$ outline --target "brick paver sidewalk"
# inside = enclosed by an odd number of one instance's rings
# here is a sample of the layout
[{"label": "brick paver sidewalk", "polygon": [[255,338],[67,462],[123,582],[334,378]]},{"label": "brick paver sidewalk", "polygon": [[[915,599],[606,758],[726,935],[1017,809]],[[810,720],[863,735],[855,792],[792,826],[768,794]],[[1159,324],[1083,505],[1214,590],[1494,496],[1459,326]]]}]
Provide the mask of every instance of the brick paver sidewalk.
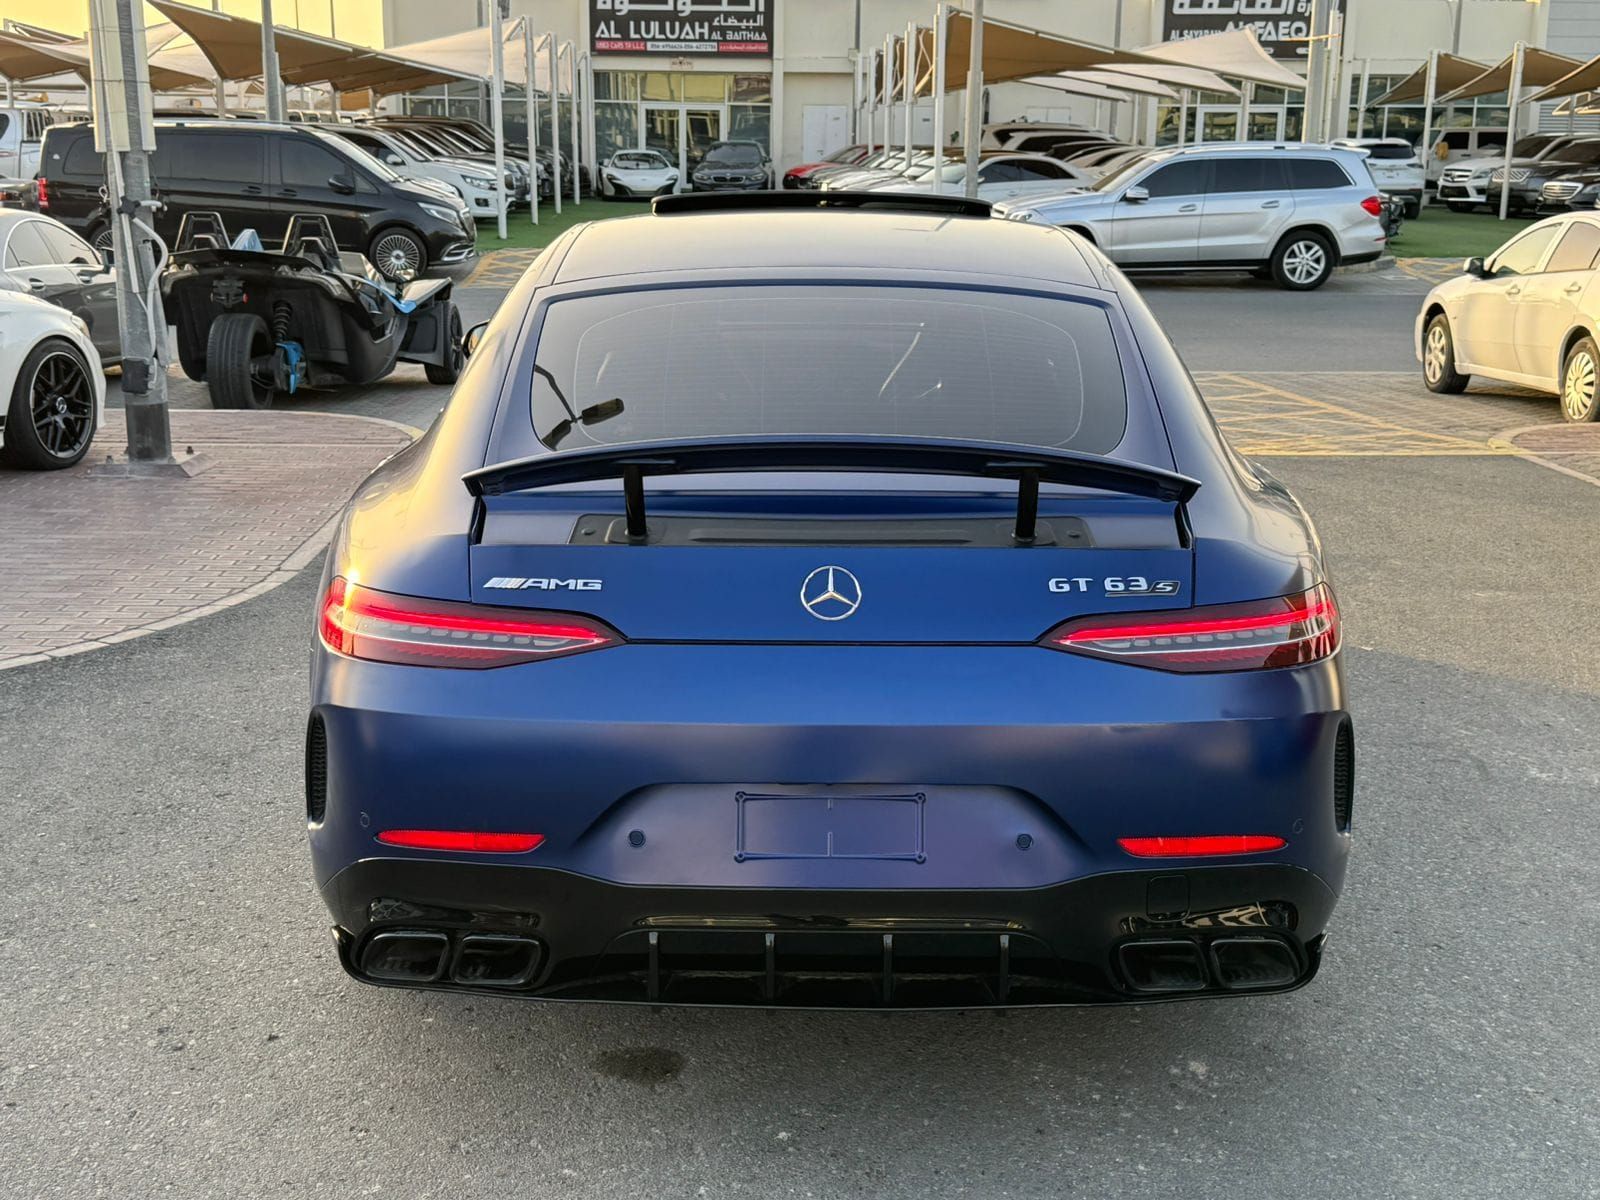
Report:
[{"label": "brick paver sidewalk", "polygon": [[331,522],[364,475],[410,440],[408,431],[382,420],[314,413],[172,410],[174,446],[194,446],[210,464],[193,478],[97,479],[87,466],[123,449],[126,435],[120,411],[108,411],[106,425],[78,468],[56,472],[0,472],[0,668],[92,650],[215,612],[272,589],[317,557],[331,532]]}]

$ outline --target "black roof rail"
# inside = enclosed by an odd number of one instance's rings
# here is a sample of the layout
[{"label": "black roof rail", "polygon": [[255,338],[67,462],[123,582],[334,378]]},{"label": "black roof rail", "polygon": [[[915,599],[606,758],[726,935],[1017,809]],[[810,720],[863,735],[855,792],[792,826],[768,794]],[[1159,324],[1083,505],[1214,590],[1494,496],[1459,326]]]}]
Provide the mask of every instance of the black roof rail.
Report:
[{"label": "black roof rail", "polygon": [[745,192],[693,192],[657,196],[652,201],[652,213],[659,215],[682,213],[739,212],[786,209],[822,209],[833,208],[988,218],[992,208],[990,202],[961,196],[924,193],[863,192],[807,190]]}]

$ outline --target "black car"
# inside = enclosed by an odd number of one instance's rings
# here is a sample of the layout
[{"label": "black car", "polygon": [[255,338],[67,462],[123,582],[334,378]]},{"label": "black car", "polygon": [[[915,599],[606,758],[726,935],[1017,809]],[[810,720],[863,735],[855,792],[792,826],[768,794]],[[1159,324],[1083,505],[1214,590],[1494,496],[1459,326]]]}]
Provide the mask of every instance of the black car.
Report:
[{"label": "black car", "polygon": [[[157,121],[152,176],[162,207],[156,215],[156,231],[171,245],[183,216],[190,211],[219,212],[229,230],[254,229],[265,244],[282,239],[293,213],[326,214],[340,246],[360,250],[390,279],[409,280],[433,265],[456,265],[474,256],[476,225],[462,203],[446,186],[407,180],[345,140],[311,126],[206,120],[202,121]],[[112,243],[103,189],[105,182],[103,155],[95,149],[92,125],[51,126],[43,142],[38,179],[38,207],[102,249]]]},{"label": "black car", "polygon": [[690,170],[690,191],[762,190],[771,187],[771,164],[763,147],[755,141],[719,141],[711,145],[702,159]]},{"label": "black car", "polygon": [[1540,212],[1558,212],[1580,210],[1593,210],[1600,206],[1600,166],[1590,166],[1579,170],[1568,171],[1543,183],[1539,199]]}]

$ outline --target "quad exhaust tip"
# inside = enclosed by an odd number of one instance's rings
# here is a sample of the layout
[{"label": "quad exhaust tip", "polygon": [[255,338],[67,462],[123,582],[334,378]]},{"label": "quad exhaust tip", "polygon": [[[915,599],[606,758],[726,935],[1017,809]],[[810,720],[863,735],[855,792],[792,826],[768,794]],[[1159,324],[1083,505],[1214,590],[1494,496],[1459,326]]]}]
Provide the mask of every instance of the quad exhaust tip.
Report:
[{"label": "quad exhaust tip", "polygon": [[1267,990],[1288,987],[1298,980],[1303,972],[1298,955],[1285,940],[1268,936],[1234,936],[1213,939],[1205,944],[1189,939],[1143,939],[1122,944],[1117,951],[1118,964],[1131,990],[1151,994],[1197,992],[1215,988],[1231,991]]},{"label": "quad exhaust tip", "polygon": [[453,983],[470,987],[518,988],[532,982],[543,959],[541,943],[529,938],[503,934],[468,934],[455,939],[440,931],[384,931],[367,938],[357,960],[358,973],[376,982],[419,985],[439,982],[447,978]]}]

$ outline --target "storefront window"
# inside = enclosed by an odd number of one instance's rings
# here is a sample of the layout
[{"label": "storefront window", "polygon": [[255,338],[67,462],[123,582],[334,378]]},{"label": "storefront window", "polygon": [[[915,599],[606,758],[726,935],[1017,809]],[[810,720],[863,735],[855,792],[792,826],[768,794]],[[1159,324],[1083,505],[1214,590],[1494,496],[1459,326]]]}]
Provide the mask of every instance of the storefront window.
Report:
[{"label": "storefront window", "polygon": [[598,100],[637,101],[639,97],[639,75],[629,72],[619,72],[597,71],[594,75],[594,96]]},{"label": "storefront window", "polygon": [[682,89],[682,99],[690,103],[706,103],[721,104],[727,99],[727,75],[708,75],[686,74],[677,77]]},{"label": "storefront window", "polygon": [[626,104],[598,100],[595,106],[595,135],[597,154],[602,160],[618,150],[635,148],[641,145],[638,105],[630,103]]},{"label": "storefront window", "polygon": [[765,105],[758,106],[734,104],[730,106],[729,115],[730,127],[726,137],[731,140],[746,140],[759,142],[763,147],[768,146],[770,134],[770,107]]},{"label": "storefront window", "polygon": [[770,103],[771,95],[771,84],[770,75],[736,75],[732,77],[731,100],[744,103]]},{"label": "storefront window", "polygon": [[686,165],[696,162],[711,142],[724,139],[752,140],[771,150],[770,75],[736,75],[707,72],[641,72],[597,71],[594,78],[596,143],[601,158],[622,149],[649,146]]},{"label": "storefront window", "polygon": [[643,100],[650,101],[681,101],[683,97],[683,90],[680,76],[661,72],[649,72],[640,76],[640,93]]}]

